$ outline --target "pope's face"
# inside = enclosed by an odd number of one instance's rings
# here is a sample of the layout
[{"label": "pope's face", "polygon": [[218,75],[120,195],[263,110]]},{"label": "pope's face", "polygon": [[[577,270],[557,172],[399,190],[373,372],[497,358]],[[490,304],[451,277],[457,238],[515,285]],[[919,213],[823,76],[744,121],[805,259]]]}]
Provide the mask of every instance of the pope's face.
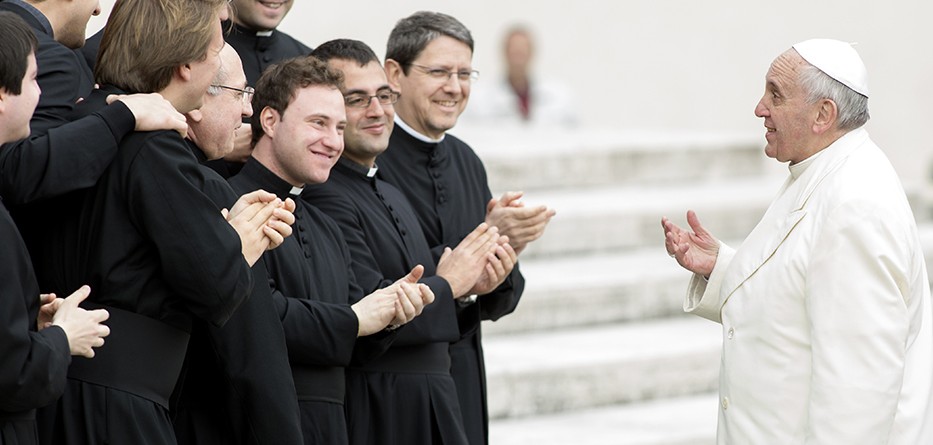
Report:
[{"label": "pope's face", "polygon": [[818,104],[808,104],[805,90],[800,83],[800,73],[806,62],[792,49],[778,57],[772,64],[766,76],[765,92],[755,109],[755,115],[764,119],[767,144],[765,150],[766,155],[779,161],[793,164],[805,160],[815,152],[813,145],[815,140],[814,125],[819,111]]}]

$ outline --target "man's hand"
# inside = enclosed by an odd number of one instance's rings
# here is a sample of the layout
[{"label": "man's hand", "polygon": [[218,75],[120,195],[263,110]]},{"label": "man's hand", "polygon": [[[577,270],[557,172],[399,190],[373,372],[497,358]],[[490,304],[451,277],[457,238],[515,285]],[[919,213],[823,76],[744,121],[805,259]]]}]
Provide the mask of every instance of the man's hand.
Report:
[{"label": "man's hand", "polygon": [[37,318],[37,327],[39,331],[52,325],[52,321],[55,313],[65,299],[57,298],[53,292],[48,294],[40,294],[40,309]]},{"label": "man's hand", "polygon": [[297,204],[290,198],[286,198],[279,208],[274,209],[272,216],[268,221],[264,232],[269,239],[268,251],[276,248],[284,242],[284,239],[292,234],[292,225],[295,221],[294,212]]},{"label": "man's hand", "polygon": [[545,206],[527,207],[520,200],[524,192],[506,192],[497,200],[492,198],[487,205],[486,223],[497,227],[502,235],[508,236],[511,245],[516,253],[520,254],[528,244],[542,236],[550,219],[555,215],[556,211]]},{"label": "man's hand", "polygon": [[250,124],[244,123],[243,125],[235,130],[234,147],[232,151],[224,156],[224,160],[231,162],[244,163],[248,160],[251,155],[253,149],[252,142],[252,132]]},{"label": "man's hand", "polygon": [[53,300],[46,304],[59,304],[53,315],[51,324],[62,328],[68,339],[71,354],[92,358],[95,354],[93,348],[103,346],[104,338],[110,334],[110,328],[101,323],[109,318],[109,313],[103,309],[89,311],[79,307],[80,303],[88,297],[91,289],[87,286],[83,286],[66,298]]},{"label": "man's hand", "polygon": [[185,116],[177,111],[170,102],[157,93],[148,94],[110,95],[106,98],[108,104],[118,101],[122,101],[133,114],[136,122],[135,131],[176,130],[182,137],[186,137],[188,128]]},{"label": "man's hand", "polygon": [[499,240],[498,229],[485,223],[481,223],[457,245],[455,249],[446,248],[438,262],[436,275],[445,279],[451,287],[454,299],[467,294],[476,284],[486,269],[489,257],[494,256]]},{"label": "man's hand", "polygon": [[665,247],[669,256],[675,258],[680,265],[691,272],[707,277],[711,274],[717,260],[720,244],[718,240],[702,226],[695,212],[691,210],[687,212],[687,221],[693,232],[689,232],[680,228],[665,217],[660,220],[665,236]]},{"label": "man's hand", "polygon": [[[272,194],[261,190],[258,190],[241,196],[229,212],[225,209],[221,210],[223,215],[240,236],[242,253],[249,266],[253,265],[274,240],[281,243],[284,237],[274,226],[281,226],[275,222],[271,227],[269,223],[277,209],[286,210],[282,201]],[[281,217],[288,218],[280,212]],[[286,230],[290,234],[290,227]],[[291,203],[292,209],[295,203]]]},{"label": "man's hand", "polygon": [[423,266],[417,265],[404,277],[391,284],[368,295],[351,307],[358,317],[359,323],[359,329],[358,336],[366,336],[379,332],[391,324],[397,326],[407,323],[422,313],[424,307],[434,301],[434,294],[428,286],[418,283],[424,272]]},{"label": "man's hand", "polygon": [[490,293],[503,283],[509,275],[517,262],[517,254],[508,242],[508,237],[500,237],[505,241],[497,245],[494,254],[489,254],[483,273],[468,294],[482,295]]}]

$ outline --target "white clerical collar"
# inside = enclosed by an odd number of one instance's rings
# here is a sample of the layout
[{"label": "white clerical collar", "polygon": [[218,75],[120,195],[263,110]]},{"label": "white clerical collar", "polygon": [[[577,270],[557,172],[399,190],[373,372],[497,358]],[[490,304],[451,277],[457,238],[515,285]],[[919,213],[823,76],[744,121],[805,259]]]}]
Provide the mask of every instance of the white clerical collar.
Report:
[{"label": "white clerical collar", "polygon": [[256,34],[254,34],[258,37],[268,37],[272,35],[274,31],[275,30],[267,30],[265,31],[256,31]]},{"label": "white clerical collar", "polygon": [[300,196],[303,191],[303,187],[297,187],[293,186],[290,191],[289,194],[293,196]]},{"label": "white clerical collar", "polygon": [[378,170],[378,166],[374,164],[373,167],[369,168],[369,169],[366,175],[369,178],[371,178],[375,176]]},{"label": "white clerical collar", "polygon": [[395,119],[395,124],[417,139],[429,143],[438,143],[444,140],[446,134],[442,135],[439,139],[434,139],[422,134],[411,127],[402,120],[400,116],[396,112]]},{"label": "white clerical collar", "polygon": [[804,160],[797,163],[788,166],[790,173],[794,179],[798,178],[806,171],[809,166],[813,164],[814,160],[818,158],[826,150],[824,149],[812,155]]}]

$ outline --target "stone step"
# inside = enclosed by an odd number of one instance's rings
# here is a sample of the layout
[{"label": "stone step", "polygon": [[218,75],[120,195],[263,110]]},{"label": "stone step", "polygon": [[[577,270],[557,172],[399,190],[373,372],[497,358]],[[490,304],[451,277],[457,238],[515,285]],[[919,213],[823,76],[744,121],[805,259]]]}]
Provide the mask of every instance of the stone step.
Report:
[{"label": "stone step", "polygon": [[743,239],[755,226],[784,181],[784,176],[769,175],[761,177],[695,184],[680,184],[648,187],[642,186],[604,187],[581,190],[558,190],[527,193],[524,199],[526,205],[546,204],[558,212],[551,221],[543,237],[531,244],[522,255],[522,259],[591,254],[662,245],[663,237],[660,222],[661,216],[666,216],[686,228],[685,214],[688,209],[695,210],[703,223],[714,235],[722,239]]},{"label": "stone step", "polygon": [[717,386],[722,333],[720,325],[697,317],[686,316],[653,321],[503,336],[495,336],[484,340],[490,417],[500,419],[578,410],[587,408],[708,392]]},{"label": "stone step", "polygon": [[515,312],[496,322],[485,322],[483,329],[486,336],[537,330],[546,331],[569,327],[648,319],[683,314],[682,305],[690,274],[665,254],[663,245],[616,253],[606,253],[580,257],[523,260],[520,267],[526,279],[526,285],[521,302]]},{"label": "stone step", "polygon": [[621,131],[582,129],[561,130],[509,128],[459,128],[454,134],[468,142],[484,161],[492,190],[534,190],[558,187],[579,187],[599,185],[652,184],[682,181],[693,182],[727,178],[757,176],[778,164],[764,156],[762,148],[765,142],[761,135],[714,134],[637,131]]},{"label": "stone step", "polygon": [[712,445],[716,443],[717,407],[717,393],[705,393],[696,396],[661,399],[638,403],[626,404],[525,418],[493,420],[490,424],[490,443],[498,445],[568,445]]}]

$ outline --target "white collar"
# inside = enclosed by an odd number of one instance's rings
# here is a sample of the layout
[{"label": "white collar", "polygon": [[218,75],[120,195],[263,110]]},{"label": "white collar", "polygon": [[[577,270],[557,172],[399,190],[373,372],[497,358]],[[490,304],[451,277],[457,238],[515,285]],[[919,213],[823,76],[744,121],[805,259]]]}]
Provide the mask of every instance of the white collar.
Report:
[{"label": "white collar", "polygon": [[395,124],[400,127],[412,136],[421,141],[429,143],[439,143],[443,141],[446,135],[446,133],[438,139],[434,139],[422,134],[411,127],[402,120],[400,116],[396,112],[395,119]]}]

